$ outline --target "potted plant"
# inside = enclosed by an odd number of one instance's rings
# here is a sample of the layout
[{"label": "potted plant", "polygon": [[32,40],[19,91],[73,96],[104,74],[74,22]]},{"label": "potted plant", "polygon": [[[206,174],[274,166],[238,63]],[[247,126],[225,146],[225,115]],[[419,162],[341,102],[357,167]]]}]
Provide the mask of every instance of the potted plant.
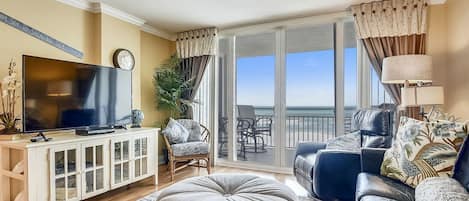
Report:
[{"label": "potted plant", "polygon": [[[193,102],[189,100],[183,98],[183,93],[187,91],[190,87],[190,80],[184,81],[178,69],[181,61],[176,55],[172,55],[171,57],[162,64],[160,68],[156,70],[153,79],[155,88],[155,92],[157,109],[164,110],[168,111],[171,117],[175,119],[183,118],[185,113],[189,107]],[[165,125],[167,123],[168,119],[166,119],[164,123]]]},{"label": "potted plant", "polygon": [[[155,97],[157,109],[164,110],[169,112],[169,117],[176,119],[183,118],[186,111],[192,103],[192,102],[183,98],[183,93],[190,88],[190,81],[184,81],[178,69],[181,61],[176,55],[173,55],[163,63],[155,72],[153,76],[153,80],[155,89]],[[169,118],[165,118],[162,122],[158,122],[160,128],[164,128],[167,124],[169,122]],[[167,148],[163,148],[163,153],[164,159],[167,164],[168,161],[168,153]]]},{"label": "potted plant", "polygon": [[8,68],[8,76],[4,77],[0,86],[0,97],[1,105],[0,124],[2,128],[1,133],[4,134],[13,134],[18,132],[17,125],[18,117],[17,119],[15,108],[19,98],[21,83],[18,79],[16,68],[16,64],[12,59]]}]

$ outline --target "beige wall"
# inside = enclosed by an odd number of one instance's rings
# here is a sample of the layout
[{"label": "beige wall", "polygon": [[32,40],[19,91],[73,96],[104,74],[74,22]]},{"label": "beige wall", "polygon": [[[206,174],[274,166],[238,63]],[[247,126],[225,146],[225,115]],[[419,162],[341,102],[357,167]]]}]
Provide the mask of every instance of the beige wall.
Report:
[{"label": "beige wall", "polygon": [[3,23],[0,23],[0,65],[0,78],[5,77],[10,58],[15,58],[19,70],[21,70],[21,56],[25,54],[43,57],[109,66],[113,66],[112,61],[112,55],[116,49],[121,48],[129,49],[134,55],[136,59],[136,66],[133,72],[133,107],[142,109],[146,115],[145,126],[153,126],[155,121],[165,117],[155,111],[154,100],[153,85],[151,78],[154,69],[175,50],[175,43],[140,31],[139,27],[104,14],[96,14],[85,11],[60,3],[55,0],[43,0],[39,1],[23,0],[0,0],[0,11],[5,13],[83,52],[85,58],[79,59],[13,28]]},{"label": "beige wall", "polygon": [[[155,92],[153,84],[153,76],[156,68],[158,68],[171,54],[175,52],[175,43],[155,36],[141,31],[140,36],[141,44],[140,48],[141,56],[141,66],[140,79],[142,84],[141,89],[141,108],[145,115],[145,118],[143,124],[145,126],[160,126],[158,125],[170,116],[167,113],[156,110],[155,97]],[[165,146],[163,140],[160,135],[159,144],[160,162],[162,159],[162,150]]]},{"label": "beige wall", "polygon": [[449,0],[447,4],[447,15],[448,23],[447,21],[448,39],[448,66],[446,92],[447,90],[447,107],[448,111],[464,119],[469,119],[469,42],[469,1],[465,0]]},{"label": "beige wall", "polygon": [[101,44],[101,64],[107,66],[113,66],[113,54],[117,49],[122,48],[130,50],[133,54],[135,58],[135,67],[132,73],[132,104],[133,108],[139,109],[141,105],[141,94],[140,89],[141,85],[140,78],[141,63],[140,52],[140,28],[136,26],[107,15],[105,14],[99,14],[101,27],[100,31],[101,37],[100,36]]},{"label": "beige wall", "polygon": [[469,88],[469,36],[468,38],[469,28],[468,24],[469,20],[469,1],[465,0],[448,0],[445,5],[435,5],[430,7],[428,42],[428,53],[434,57],[434,76],[437,84],[442,84],[445,88],[445,104],[444,109],[448,112],[462,119],[469,119]]}]

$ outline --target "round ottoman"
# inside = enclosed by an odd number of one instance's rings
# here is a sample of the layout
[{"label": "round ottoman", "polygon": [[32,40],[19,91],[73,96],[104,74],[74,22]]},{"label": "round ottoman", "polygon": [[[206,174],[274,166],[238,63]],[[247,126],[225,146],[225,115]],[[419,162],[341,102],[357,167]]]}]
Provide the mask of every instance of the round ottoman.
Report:
[{"label": "round ottoman", "polygon": [[177,183],[163,190],[158,197],[157,201],[297,201],[298,199],[294,192],[286,186],[274,180],[266,179],[251,175],[231,174],[216,174],[218,175],[213,175],[190,178]]}]

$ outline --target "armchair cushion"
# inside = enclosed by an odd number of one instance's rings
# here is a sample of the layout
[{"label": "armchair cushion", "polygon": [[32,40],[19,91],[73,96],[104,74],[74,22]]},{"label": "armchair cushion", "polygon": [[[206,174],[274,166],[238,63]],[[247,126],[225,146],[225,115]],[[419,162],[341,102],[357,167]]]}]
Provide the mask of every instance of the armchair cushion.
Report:
[{"label": "armchair cushion", "polygon": [[189,136],[189,131],[182,125],[175,120],[171,118],[168,123],[167,126],[162,132],[168,139],[169,143],[172,144],[184,143],[188,141],[187,140]]},{"label": "armchair cushion", "polygon": [[361,109],[353,114],[352,119],[352,130],[356,131],[359,130],[365,135],[380,136],[387,136],[391,135],[392,131],[392,112],[388,110],[378,109]]},{"label": "armchair cushion", "polygon": [[414,201],[414,189],[398,181],[377,175],[366,173],[360,173],[357,178],[356,197],[356,201],[362,201],[365,197],[370,196],[377,196],[393,200],[406,201]]},{"label": "armchair cushion", "polygon": [[374,174],[379,175],[380,173],[381,164],[383,160],[384,155],[386,151],[386,149],[378,148],[365,148],[361,150],[361,164],[362,172]]},{"label": "armchair cushion", "polygon": [[189,119],[178,119],[177,122],[179,123],[187,129],[189,133],[189,135],[187,139],[187,142],[200,142],[201,140],[201,129],[200,124],[196,121]]},{"label": "armchair cushion", "polygon": [[183,143],[175,144],[171,145],[171,146],[173,153],[174,156],[186,156],[204,154],[208,154],[209,152],[209,144],[204,142],[185,142],[187,143]]},{"label": "armchair cushion", "polygon": [[341,150],[321,150],[317,153],[312,175],[314,175],[313,182],[313,188],[316,195],[323,200],[353,200],[356,187],[357,176],[360,171],[360,154],[356,152],[345,151]]},{"label": "armchair cushion", "polygon": [[465,124],[446,121],[433,121],[431,122],[421,121],[405,117],[402,117],[396,138],[391,149],[387,150],[384,157],[381,168],[381,174],[388,177],[399,180],[408,185],[415,188],[422,180],[431,177],[447,177],[451,175],[456,161],[458,152],[466,136],[465,128]]}]

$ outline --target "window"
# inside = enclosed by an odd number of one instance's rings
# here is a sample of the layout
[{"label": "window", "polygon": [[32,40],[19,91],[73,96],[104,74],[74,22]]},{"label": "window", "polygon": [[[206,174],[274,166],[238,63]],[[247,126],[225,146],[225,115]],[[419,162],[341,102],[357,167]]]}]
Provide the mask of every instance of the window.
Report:
[{"label": "window", "polygon": [[371,93],[370,95],[371,99],[370,104],[371,102],[371,106],[378,106],[384,103],[393,103],[393,101],[389,95],[384,88],[376,72],[375,71],[373,66],[370,66],[370,81],[371,79],[370,86]]},{"label": "window", "polygon": [[357,98],[357,76],[357,42],[355,34],[354,23],[352,22],[345,22],[344,25],[344,88],[344,129],[345,133],[351,132],[351,122],[352,114],[358,109]]},{"label": "window", "polygon": [[[357,45],[353,23],[345,19],[335,22],[315,23],[299,26],[269,27],[264,26],[244,32],[240,32],[228,30],[226,35],[219,40],[218,67],[219,125],[217,153],[219,158],[228,160],[220,160],[223,165],[237,164],[284,168],[291,167],[297,144],[301,141],[323,142],[349,131],[352,113],[359,107],[358,85],[360,80],[358,73],[365,74],[359,64]],[[243,129],[244,118],[240,113],[249,113],[250,119],[267,119],[267,123],[259,121],[261,125],[251,124],[260,127]],[[258,135],[253,133],[258,131],[265,132]]]}]

